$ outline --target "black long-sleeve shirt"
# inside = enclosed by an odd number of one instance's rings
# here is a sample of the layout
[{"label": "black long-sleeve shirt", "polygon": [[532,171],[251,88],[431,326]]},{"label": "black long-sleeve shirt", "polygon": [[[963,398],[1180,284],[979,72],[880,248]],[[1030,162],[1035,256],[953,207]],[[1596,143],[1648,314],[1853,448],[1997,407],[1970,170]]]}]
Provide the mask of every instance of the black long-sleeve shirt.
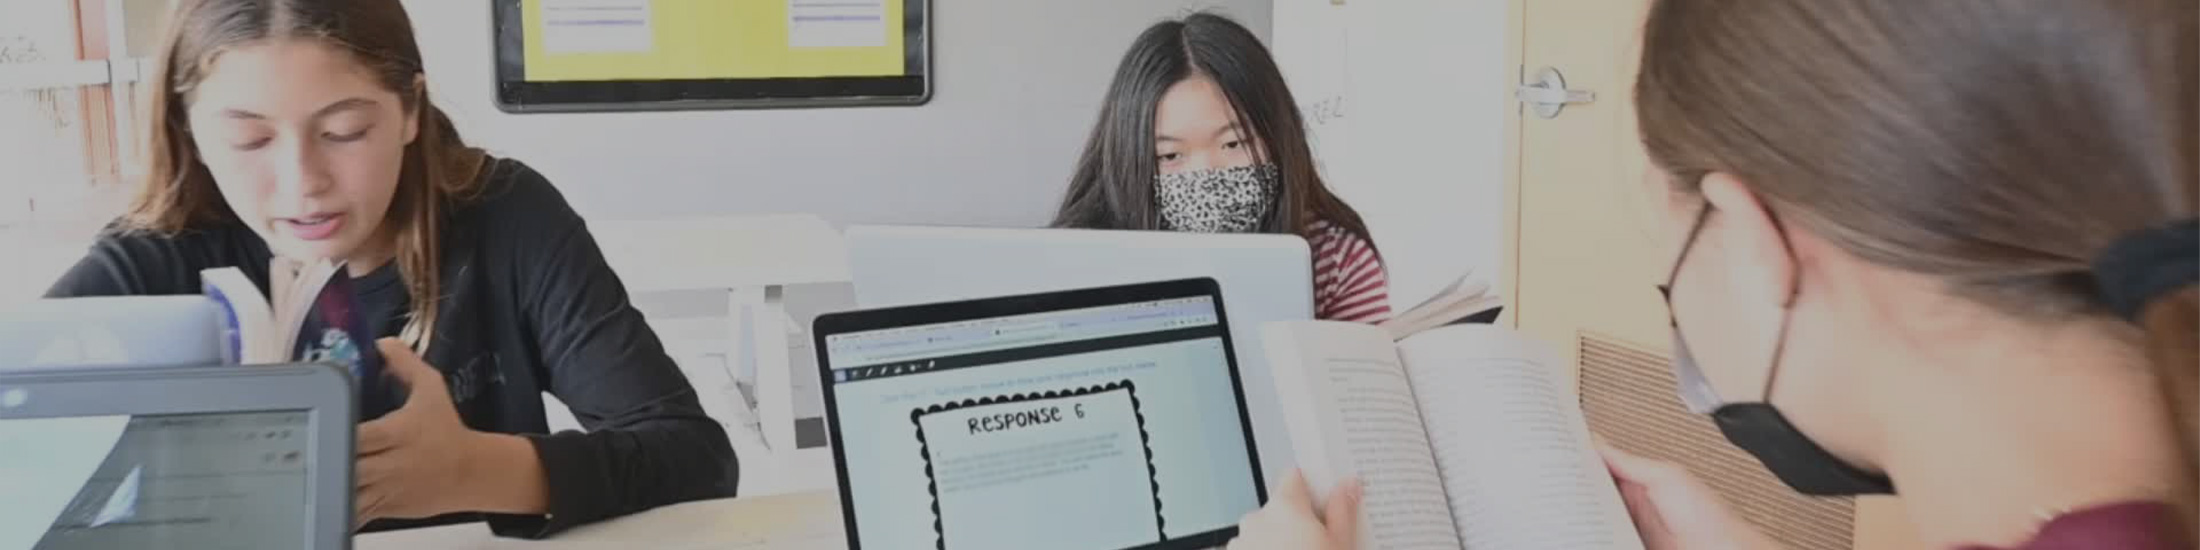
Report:
[{"label": "black long-sleeve shirt", "polygon": [[[443,372],[462,420],[474,430],[524,435],[533,442],[548,480],[549,513],[542,516],[459,514],[418,522],[375,522],[369,530],[486,519],[498,535],[537,538],[581,524],[677,502],[731,496],[739,473],[735,457],[723,428],[705,414],[693,389],[635,308],[579,217],[544,176],[513,160],[492,160],[484,171],[484,194],[450,210],[441,235],[441,309],[426,360]],[[199,294],[201,269],[237,266],[266,291],[271,254],[265,242],[240,223],[230,222],[173,235],[109,232],[49,290],[48,297]],[[397,336],[407,319],[410,295],[393,262],[355,281],[359,301],[378,337]],[[547,391],[566,403],[587,431],[549,434],[541,393]]]}]

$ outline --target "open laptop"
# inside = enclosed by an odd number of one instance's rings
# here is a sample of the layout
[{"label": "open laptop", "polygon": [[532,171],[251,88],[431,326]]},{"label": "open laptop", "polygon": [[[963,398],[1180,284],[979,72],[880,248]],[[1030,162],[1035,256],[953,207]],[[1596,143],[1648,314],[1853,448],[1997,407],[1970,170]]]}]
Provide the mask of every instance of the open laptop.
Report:
[{"label": "open laptop", "polygon": [[154,368],[88,368],[0,373],[0,500],[0,548],[34,550],[145,548],[309,549],[348,549],[352,509],[353,393],[346,372],[328,364],[242,367]]},{"label": "open laptop", "polygon": [[224,326],[222,306],[204,296],[136,296],[68,298],[31,301],[0,312],[0,371],[98,366],[199,366],[224,363]]},{"label": "open laptop", "polygon": [[1231,298],[1227,309],[1235,342],[1248,343],[1236,350],[1266,476],[1276,480],[1296,466],[1268,361],[1259,343],[1259,327],[1268,322],[1312,319],[1314,309],[1309,245],[1297,235],[1205,234],[1174,232],[890,226],[854,226],[845,230],[858,306],[874,308],[1202,277],[1215,279]]},{"label": "open laptop", "polygon": [[824,315],[815,322],[815,335],[850,549],[1026,550],[1031,548],[1090,550],[1209,548],[1219,546],[1236,534],[1235,523],[1266,499],[1220,287],[1211,279],[1196,279]]}]

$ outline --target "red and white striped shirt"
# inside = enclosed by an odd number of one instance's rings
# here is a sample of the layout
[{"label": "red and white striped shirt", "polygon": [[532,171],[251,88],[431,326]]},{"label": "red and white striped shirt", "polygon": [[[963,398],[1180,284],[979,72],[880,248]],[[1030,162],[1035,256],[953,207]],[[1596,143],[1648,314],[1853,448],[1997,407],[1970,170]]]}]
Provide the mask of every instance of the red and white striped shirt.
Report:
[{"label": "red and white striped shirt", "polygon": [[1365,237],[1325,221],[1317,221],[1308,227],[1307,235],[1313,258],[1315,318],[1323,320],[1369,323],[1379,323],[1391,317],[1385,269],[1373,246]]}]

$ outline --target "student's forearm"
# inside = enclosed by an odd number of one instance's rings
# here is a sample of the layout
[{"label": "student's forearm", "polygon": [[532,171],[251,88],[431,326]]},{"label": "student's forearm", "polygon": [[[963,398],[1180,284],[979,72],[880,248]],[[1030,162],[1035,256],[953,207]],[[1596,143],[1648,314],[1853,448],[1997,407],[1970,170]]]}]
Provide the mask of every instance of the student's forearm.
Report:
[{"label": "student's forearm", "polygon": [[545,514],[549,508],[549,494],[542,464],[534,445],[523,437],[505,434],[481,433],[470,460],[468,480],[461,496],[469,511],[522,515]]}]

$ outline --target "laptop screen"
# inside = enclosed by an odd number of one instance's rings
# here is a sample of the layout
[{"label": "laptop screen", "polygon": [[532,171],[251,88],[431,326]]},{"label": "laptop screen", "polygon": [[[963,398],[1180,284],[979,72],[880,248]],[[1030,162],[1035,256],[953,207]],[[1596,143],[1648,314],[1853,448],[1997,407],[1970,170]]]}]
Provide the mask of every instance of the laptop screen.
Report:
[{"label": "laptop screen", "polygon": [[1160,546],[1166,541],[1227,529],[1261,503],[1240,405],[1215,299],[1198,296],[825,336],[825,344],[856,538],[861,548],[925,547],[964,550],[1047,548],[1111,550]]},{"label": "laptop screen", "polygon": [[0,548],[43,550],[166,548],[296,549],[302,545],[310,512],[311,413],[305,410],[208,414],[136,415],[0,419],[0,484],[8,502],[0,519]]}]

